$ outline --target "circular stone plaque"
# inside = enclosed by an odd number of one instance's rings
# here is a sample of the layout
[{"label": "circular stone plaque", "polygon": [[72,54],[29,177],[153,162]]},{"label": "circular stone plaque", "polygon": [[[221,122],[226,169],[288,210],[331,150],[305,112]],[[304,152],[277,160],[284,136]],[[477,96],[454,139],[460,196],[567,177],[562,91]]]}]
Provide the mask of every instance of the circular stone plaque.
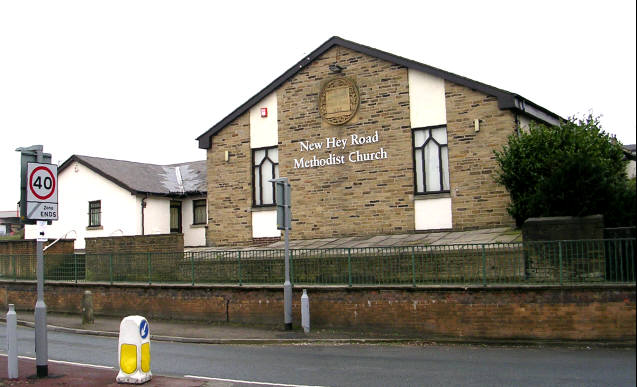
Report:
[{"label": "circular stone plaque", "polygon": [[324,120],[333,125],[342,125],[346,123],[353,117],[357,110],[359,105],[359,93],[356,85],[351,79],[343,77],[338,77],[330,80],[325,83],[322,88],[319,95],[319,112]]}]

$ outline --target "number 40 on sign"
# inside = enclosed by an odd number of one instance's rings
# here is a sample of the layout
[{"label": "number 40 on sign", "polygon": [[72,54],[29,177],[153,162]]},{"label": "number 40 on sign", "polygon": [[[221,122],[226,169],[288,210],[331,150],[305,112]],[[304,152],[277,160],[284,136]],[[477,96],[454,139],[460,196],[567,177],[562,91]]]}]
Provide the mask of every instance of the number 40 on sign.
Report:
[{"label": "number 40 on sign", "polygon": [[27,163],[27,211],[26,218],[34,220],[58,220],[57,175],[57,165],[53,164],[31,163]]}]

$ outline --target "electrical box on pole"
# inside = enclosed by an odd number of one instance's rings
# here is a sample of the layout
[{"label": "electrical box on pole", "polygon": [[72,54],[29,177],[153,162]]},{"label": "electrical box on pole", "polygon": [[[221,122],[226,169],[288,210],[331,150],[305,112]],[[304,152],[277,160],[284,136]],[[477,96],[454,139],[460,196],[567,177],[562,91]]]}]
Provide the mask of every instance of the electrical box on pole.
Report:
[{"label": "electrical box on pole", "polygon": [[291,188],[286,178],[285,180],[274,179],[275,181],[275,193],[277,212],[277,229],[282,230],[291,230]]}]

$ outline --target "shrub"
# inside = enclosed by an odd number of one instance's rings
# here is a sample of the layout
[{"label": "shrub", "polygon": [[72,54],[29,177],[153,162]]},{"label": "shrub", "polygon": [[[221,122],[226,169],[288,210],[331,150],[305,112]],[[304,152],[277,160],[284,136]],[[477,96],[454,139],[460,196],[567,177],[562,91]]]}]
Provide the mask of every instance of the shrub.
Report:
[{"label": "shrub", "polygon": [[626,161],[621,144],[602,130],[598,118],[590,115],[582,119],[570,118],[560,126],[550,126],[534,123],[530,125],[529,131],[510,136],[507,145],[500,151],[495,152],[496,160],[499,166],[496,181],[506,187],[512,197],[508,211],[519,227],[528,217],[553,216],[583,216],[597,214],[604,215],[606,226],[621,226],[634,224],[635,210],[635,186],[626,177]]}]

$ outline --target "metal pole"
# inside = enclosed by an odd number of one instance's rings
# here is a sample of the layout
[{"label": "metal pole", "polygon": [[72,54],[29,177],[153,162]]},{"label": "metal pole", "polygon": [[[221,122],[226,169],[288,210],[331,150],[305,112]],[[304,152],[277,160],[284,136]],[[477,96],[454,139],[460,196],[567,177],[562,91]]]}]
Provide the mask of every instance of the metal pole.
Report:
[{"label": "metal pole", "polygon": [[[37,377],[44,377],[48,376],[48,358],[47,335],[47,325],[46,320],[47,310],[43,294],[44,280],[43,241],[37,241],[36,249],[37,259],[36,273],[37,277],[37,298],[34,315],[35,321],[35,340],[36,362],[36,371]],[[43,228],[47,221],[38,221],[39,228]]]},{"label": "metal pole", "polygon": [[286,227],[284,236],[285,240],[285,271],[284,294],[284,326],[285,330],[292,330],[292,286],[290,280],[290,274],[289,251],[289,229]]},{"label": "metal pole", "polygon": [[285,316],[284,320],[285,324],[285,330],[292,330],[292,285],[290,279],[290,261],[289,238],[289,234],[291,222],[291,191],[289,183],[288,184],[287,179],[283,185],[284,189],[285,205],[285,261],[285,271],[284,294],[284,310]]},{"label": "metal pole", "polygon": [[238,251],[238,272],[239,282],[239,286],[242,286],[242,280],[241,263],[241,251]]}]

